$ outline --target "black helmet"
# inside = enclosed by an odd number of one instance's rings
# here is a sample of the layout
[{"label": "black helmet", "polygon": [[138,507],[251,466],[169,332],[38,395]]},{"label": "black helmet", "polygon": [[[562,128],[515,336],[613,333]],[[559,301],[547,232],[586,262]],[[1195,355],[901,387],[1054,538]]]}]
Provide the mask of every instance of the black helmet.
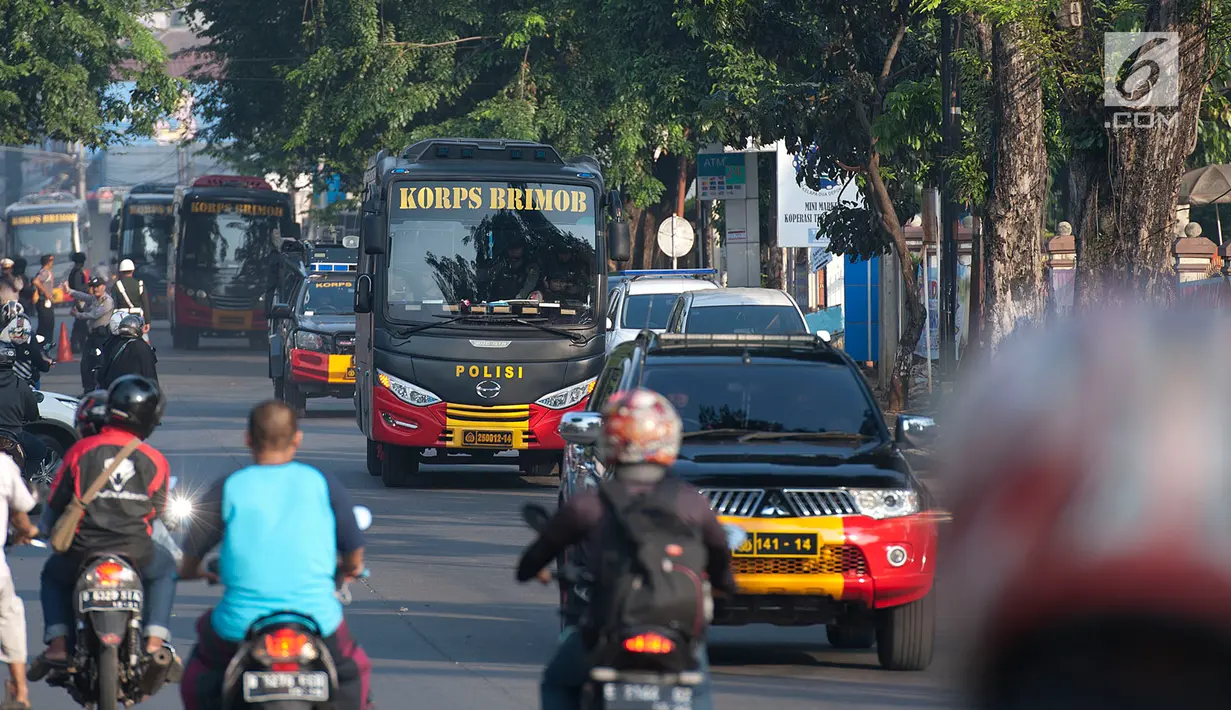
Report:
[{"label": "black helmet", "polygon": [[130,313],[122,318],[119,322],[115,330],[115,334],[121,337],[133,339],[141,338],[143,334],[144,324],[144,319],[139,315]]},{"label": "black helmet", "polygon": [[125,375],[115,380],[107,390],[105,424],[124,428],[144,439],[151,434],[160,421],[165,406],[165,402],[158,384],[152,380],[138,375]]},{"label": "black helmet", "polygon": [[19,301],[12,300],[4,303],[0,308],[0,325],[7,324],[17,317],[24,315],[24,308]]},{"label": "black helmet", "polygon": [[95,390],[88,393],[80,400],[75,417],[75,427],[82,438],[97,434],[105,422],[106,416],[107,392],[103,390]]}]

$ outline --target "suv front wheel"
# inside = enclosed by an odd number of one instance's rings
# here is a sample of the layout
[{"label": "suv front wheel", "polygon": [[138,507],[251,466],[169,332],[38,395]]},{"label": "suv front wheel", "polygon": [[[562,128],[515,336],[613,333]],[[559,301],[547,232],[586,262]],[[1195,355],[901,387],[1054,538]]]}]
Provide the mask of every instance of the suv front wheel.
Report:
[{"label": "suv front wheel", "polygon": [[923,671],[930,665],[933,653],[935,622],[935,592],[931,591],[923,598],[907,604],[877,611],[876,643],[879,662],[885,670],[908,671]]}]

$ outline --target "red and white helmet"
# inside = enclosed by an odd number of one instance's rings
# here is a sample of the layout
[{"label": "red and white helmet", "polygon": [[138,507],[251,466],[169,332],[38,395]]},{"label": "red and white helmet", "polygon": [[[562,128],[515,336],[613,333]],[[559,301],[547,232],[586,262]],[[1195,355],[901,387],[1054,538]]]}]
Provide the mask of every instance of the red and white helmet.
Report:
[{"label": "red and white helmet", "polygon": [[602,408],[602,426],[599,437],[598,454],[607,469],[622,465],[655,464],[666,467],[673,464],[679,453],[682,428],[681,419],[671,403],[659,393],[639,388],[615,393]]},{"label": "red and white helmet", "polygon": [[[1203,693],[1231,707],[1231,687],[1217,662],[1231,638],[1231,373],[1231,319],[1213,314],[1120,312],[1098,314],[1012,342],[967,385],[946,420],[945,485],[954,519],[941,562],[951,569],[950,619],[963,655],[963,679],[979,707],[1137,707],[1135,701],[1154,700],[1175,707],[1204,707]],[[1028,696],[1041,705],[1017,704]],[[1185,692],[1185,700],[1165,693]]]}]

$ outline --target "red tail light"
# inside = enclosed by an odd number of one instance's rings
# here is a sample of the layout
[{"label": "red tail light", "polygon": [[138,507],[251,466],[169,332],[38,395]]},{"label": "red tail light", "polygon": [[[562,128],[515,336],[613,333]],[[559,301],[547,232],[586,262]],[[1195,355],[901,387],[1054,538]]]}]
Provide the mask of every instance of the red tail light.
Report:
[{"label": "red tail light", "polygon": [[94,572],[100,584],[116,584],[120,582],[124,567],[119,563],[112,561],[106,561],[94,567]]},{"label": "red tail light", "polygon": [[307,636],[292,629],[280,629],[264,637],[265,651],[271,659],[283,660],[288,659],[299,659],[302,655],[305,647],[310,643]]},{"label": "red tail light", "polygon": [[655,633],[644,633],[624,640],[624,646],[627,651],[634,653],[663,654],[671,653],[674,649],[674,642]]}]

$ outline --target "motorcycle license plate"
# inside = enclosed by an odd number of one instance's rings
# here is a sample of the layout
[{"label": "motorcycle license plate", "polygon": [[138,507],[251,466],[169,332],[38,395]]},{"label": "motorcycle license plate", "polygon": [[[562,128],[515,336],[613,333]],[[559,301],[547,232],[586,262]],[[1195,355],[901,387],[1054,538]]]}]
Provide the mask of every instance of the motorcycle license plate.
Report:
[{"label": "motorcycle license plate", "polygon": [[87,589],[80,592],[78,608],[80,612],[103,611],[140,611],[143,603],[143,591],[136,589]]},{"label": "motorcycle license plate", "polygon": [[650,683],[607,683],[602,687],[603,709],[608,710],[691,710],[693,688],[684,686],[662,686]]},{"label": "motorcycle license plate", "polygon": [[325,671],[303,672],[273,672],[247,671],[242,676],[244,702],[253,703],[268,702],[282,700],[302,700],[316,702],[327,702],[329,698],[329,676]]}]

